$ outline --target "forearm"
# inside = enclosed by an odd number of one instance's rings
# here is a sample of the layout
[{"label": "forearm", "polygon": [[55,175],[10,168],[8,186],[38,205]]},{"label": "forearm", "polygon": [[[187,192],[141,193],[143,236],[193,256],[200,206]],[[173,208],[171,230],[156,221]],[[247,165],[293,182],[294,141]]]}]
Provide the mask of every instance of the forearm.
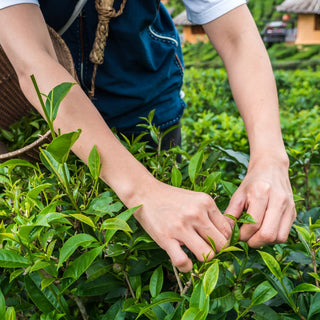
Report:
[{"label": "forearm", "polygon": [[[73,152],[86,163],[92,146],[96,145],[101,158],[102,164],[101,178],[115,191],[123,202],[129,206],[136,204],[133,199],[138,198],[137,194],[142,187],[156,180],[151,175],[123,146],[115,137],[97,110],[82,90],[79,85],[75,85],[71,90],[61,104],[57,117],[54,123],[55,130],[60,129],[62,133],[73,131],[80,128],[82,131],[78,140],[73,147]],[[55,85],[64,82],[75,82],[71,75],[52,58],[44,55],[36,66],[34,65],[25,71],[19,78],[22,89],[28,100],[42,113],[41,107],[29,76],[29,73],[33,73],[39,85],[40,91],[47,94]],[[45,69],[41,66],[45,65]]]},{"label": "forearm", "polygon": [[[225,34],[225,40],[218,43],[215,38],[214,24],[209,24],[205,26],[206,30],[221,56],[227,69],[230,84],[234,98],[245,124],[248,135],[250,146],[251,159],[259,158],[267,154],[276,155],[285,162],[287,158],[284,148],[280,127],[277,92],[274,78],[270,62],[266,51],[254,22],[248,12],[247,8],[244,6],[238,9],[245,18],[237,22],[232,24],[226,21],[229,26],[234,25],[238,33],[231,30]],[[232,19],[227,16],[223,19]]]}]

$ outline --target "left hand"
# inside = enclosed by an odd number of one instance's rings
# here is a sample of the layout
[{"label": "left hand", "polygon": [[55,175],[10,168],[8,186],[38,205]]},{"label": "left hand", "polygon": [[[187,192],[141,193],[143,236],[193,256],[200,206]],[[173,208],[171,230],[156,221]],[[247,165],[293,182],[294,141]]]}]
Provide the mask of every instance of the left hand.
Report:
[{"label": "left hand", "polygon": [[249,246],[257,248],[267,244],[283,243],[287,240],[292,224],[296,217],[296,213],[291,186],[289,181],[288,172],[288,164],[273,158],[264,158],[261,160],[250,163],[247,174],[242,183],[232,197],[225,213],[233,216],[238,219],[244,210],[253,217],[257,224],[243,224],[240,230],[240,240],[248,242]]}]

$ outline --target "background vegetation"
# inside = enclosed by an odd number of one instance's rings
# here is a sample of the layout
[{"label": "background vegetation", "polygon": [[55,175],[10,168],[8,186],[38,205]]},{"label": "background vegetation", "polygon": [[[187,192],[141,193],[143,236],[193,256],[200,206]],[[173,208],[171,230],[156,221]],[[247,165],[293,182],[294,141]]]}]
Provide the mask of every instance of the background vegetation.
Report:
[{"label": "background vegetation", "polygon": [[[303,69],[299,70],[276,70],[275,77],[278,86],[283,137],[290,159],[290,177],[294,191],[298,216],[291,231],[288,242],[253,250],[245,242],[239,242],[239,224],[254,222],[245,212],[235,227],[230,247],[223,250],[210,262],[200,263],[187,251],[194,261],[192,273],[181,274],[171,264],[165,252],[157,246],[131,216],[136,208],[125,208],[113,191],[99,180],[100,164],[99,153],[93,148],[86,166],[70,153],[70,149],[80,134],[80,130],[57,137],[53,134],[53,143],[42,148],[40,161],[33,164],[23,160],[14,159],[0,165],[0,319],[55,320],[59,319],[128,320],[134,319],[169,320],[233,320],[237,319],[274,320],[317,320],[320,316],[319,260],[320,234],[320,180],[319,169],[320,161],[319,134],[320,112],[320,70]],[[246,134],[231,94],[225,69],[193,68],[186,69],[184,89],[187,106],[182,122],[183,146],[164,151],[150,147],[138,137],[134,141],[122,140],[126,147],[160,180],[175,186],[206,192],[216,199],[218,207],[223,212],[245,173],[249,158]],[[12,127],[10,131],[2,131],[1,139],[14,149],[44,130],[43,121],[32,115]],[[62,84],[50,95],[46,106],[47,119],[51,127],[61,100],[73,84]],[[151,124],[152,112],[145,122],[155,141],[161,143],[161,133]],[[265,6],[276,1],[250,1],[250,6],[261,3],[255,10],[261,14],[267,11]],[[181,163],[176,161],[178,155],[182,157]],[[274,54],[280,54],[274,45]],[[187,56],[186,61],[195,59]]]}]

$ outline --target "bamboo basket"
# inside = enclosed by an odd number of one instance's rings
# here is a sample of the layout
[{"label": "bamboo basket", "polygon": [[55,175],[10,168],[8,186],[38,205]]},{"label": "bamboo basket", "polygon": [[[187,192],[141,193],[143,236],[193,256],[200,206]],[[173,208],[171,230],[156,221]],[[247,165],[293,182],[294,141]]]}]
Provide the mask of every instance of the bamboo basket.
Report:
[{"label": "bamboo basket", "polygon": [[[12,124],[20,119],[34,109],[33,107],[24,96],[19,85],[17,76],[3,49],[0,47],[0,128],[7,129]],[[43,135],[39,137],[36,141],[20,149],[11,152],[7,152],[0,146],[0,163],[13,158],[19,158],[34,162],[39,161],[39,147],[44,144],[50,142],[50,130]],[[50,27],[48,27],[51,39],[60,64],[76,79],[77,78],[72,57],[70,51],[62,38]]]}]

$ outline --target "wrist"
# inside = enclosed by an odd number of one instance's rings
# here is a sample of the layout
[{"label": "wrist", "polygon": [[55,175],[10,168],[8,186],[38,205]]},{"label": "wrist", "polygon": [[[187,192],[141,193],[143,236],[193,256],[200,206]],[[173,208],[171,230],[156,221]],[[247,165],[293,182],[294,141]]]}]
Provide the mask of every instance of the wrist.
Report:
[{"label": "wrist", "polygon": [[277,150],[273,150],[265,149],[262,151],[251,154],[249,164],[248,170],[249,170],[254,167],[262,165],[263,166],[270,165],[279,167],[285,169],[283,170],[288,170],[289,166],[289,159],[287,154],[284,148],[283,149]]}]

